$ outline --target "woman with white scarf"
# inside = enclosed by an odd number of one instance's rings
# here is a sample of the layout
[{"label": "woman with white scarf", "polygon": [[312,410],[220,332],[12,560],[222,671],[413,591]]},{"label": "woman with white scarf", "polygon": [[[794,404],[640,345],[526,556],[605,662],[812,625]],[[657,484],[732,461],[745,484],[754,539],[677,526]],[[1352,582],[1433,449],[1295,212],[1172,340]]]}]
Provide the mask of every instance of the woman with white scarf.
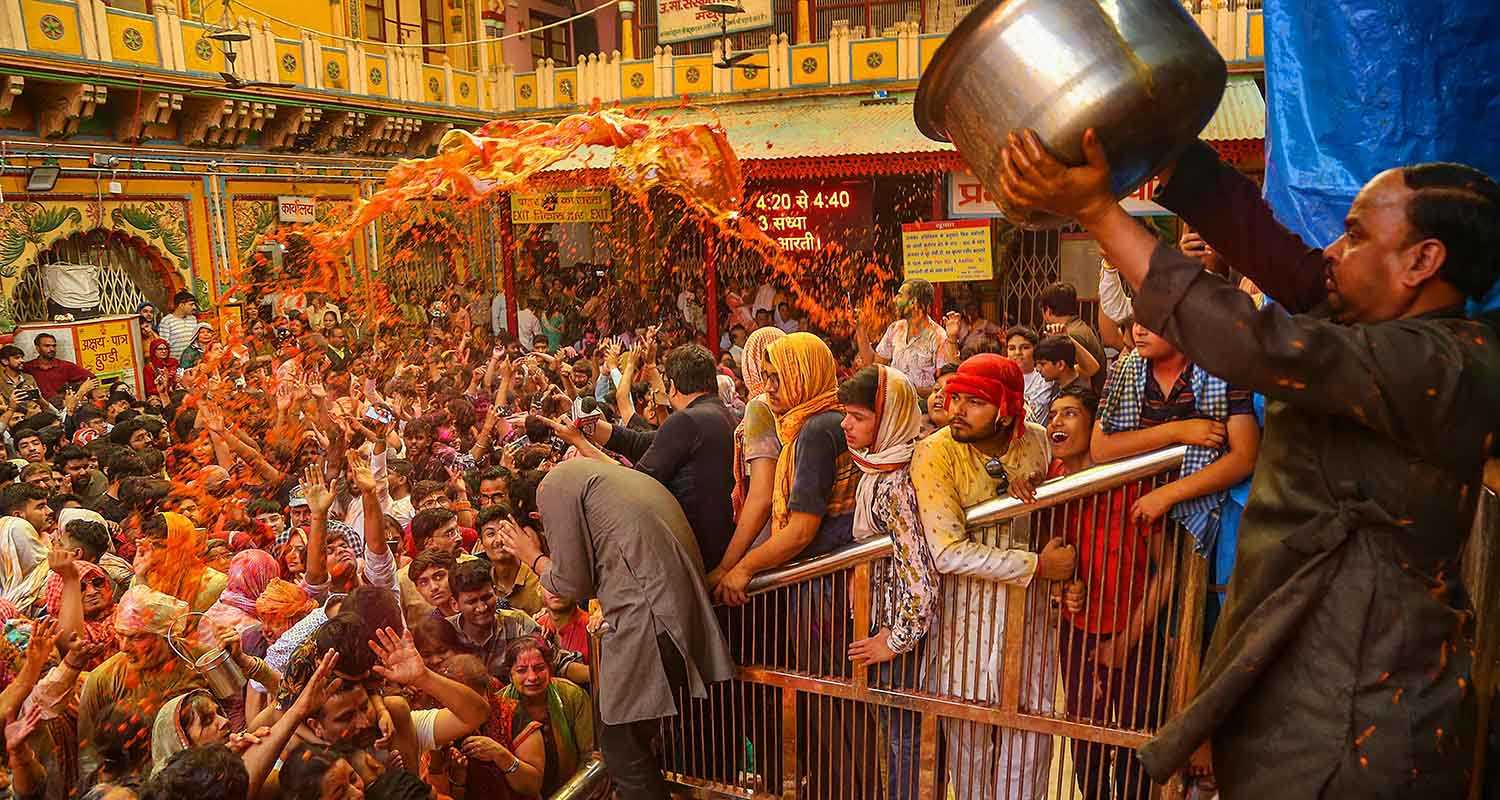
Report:
[{"label": "woman with white scarf", "polygon": [[[916,493],[908,470],[923,418],[916,390],[903,373],[884,365],[864,368],[839,386],[838,396],[845,414],[842,426],[853,461],[862,473],[856,490],[854,537],[858,542],[889,535],[893,546],[891,561],[875,572],[870,637],[851,643],[848,657],[860,666],[879,665],[878,686],[894,689],[915,687],[919,660],[915,654],[935,615],[938,593],[938,577],[918,513]],[[888,714],[888,797],[897,800],[916,796],[918,726],[912,712],[893,711]]]},{"label": "woman with white scarf", "polygon": [[40,597],[49,573],[47,558],[49,548],[46,541],[29,521],[19,516],[0,516],[0,599],[12,603],[15,607],[24,611],[29,610]]}]

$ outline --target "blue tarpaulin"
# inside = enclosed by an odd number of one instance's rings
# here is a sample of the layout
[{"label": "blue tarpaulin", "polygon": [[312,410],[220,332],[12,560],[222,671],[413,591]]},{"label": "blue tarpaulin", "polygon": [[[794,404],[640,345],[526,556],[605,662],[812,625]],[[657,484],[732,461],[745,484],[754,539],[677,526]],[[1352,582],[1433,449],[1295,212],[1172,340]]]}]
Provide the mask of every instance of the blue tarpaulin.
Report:
[{"label": "blue tarpaulin", "polygon": [[1358,189],[1378,172],[1394,166],[1429,161],[1466,162],[1500,179],[1500,0],[1321,0],[1265,0],[1268,149],[1265,193],[1280,220],[1315,245],[1327,245],[1342,232],[1342,219]]}]

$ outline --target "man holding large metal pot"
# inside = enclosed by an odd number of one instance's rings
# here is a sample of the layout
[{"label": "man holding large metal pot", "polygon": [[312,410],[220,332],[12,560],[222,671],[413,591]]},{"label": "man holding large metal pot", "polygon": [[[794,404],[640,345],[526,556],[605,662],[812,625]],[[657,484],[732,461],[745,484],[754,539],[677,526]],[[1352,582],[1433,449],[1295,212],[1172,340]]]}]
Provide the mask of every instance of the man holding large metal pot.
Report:
[{"label": "man holding large metal pot", "polygon": [[1152,776],[1162,781],[1210,749],[1215,777],[1225,797],[1463,797],[1474,754],[1473,617],[1458,566],[1500,422],[1500,315],[1465,317],[1465,301],[1483,297],[1500,277],[1500,185],[1476,169],[1458,164],[1423,164],[1387,170],[1364,186],[1348,212],[1345,234],[1321,251],[1278,224],[1253,183],[1220,162],[1208,146],[1194,143],[1165,171],[1157,201],[1176,212],[1233,265],[1278,302],[1268,309],[1135,225],[1116,201],[1104,145],[1092,129],[1084,135],[1085,164],[1073,168],[1058,161],[1031,130],[1012,134],[999,154],[1002,192],[1011,205],[1075,218],[1097,238],[1111,263],[1136,289],[1136,320],[1164,336],[1209,372],[1267,395],[1266,424],[1251,495],[1240,529],[1237,566],[1224,613],[1204,662],[1197,695],[1140,753]]}]

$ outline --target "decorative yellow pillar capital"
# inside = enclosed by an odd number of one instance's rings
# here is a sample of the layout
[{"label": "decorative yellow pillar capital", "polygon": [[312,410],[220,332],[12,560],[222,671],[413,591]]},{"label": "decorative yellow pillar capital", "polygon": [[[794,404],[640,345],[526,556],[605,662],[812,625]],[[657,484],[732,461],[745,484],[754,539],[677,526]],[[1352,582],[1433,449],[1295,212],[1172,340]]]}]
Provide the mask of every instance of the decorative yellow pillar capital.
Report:
[{"label": "decorative yellow pillar capital", "polygon": [[634,23],[635,2],[631,0],[622,0],[619,4],[620,26],[620,51],[623,59],[632,60],[636,58],[636,35]]}]

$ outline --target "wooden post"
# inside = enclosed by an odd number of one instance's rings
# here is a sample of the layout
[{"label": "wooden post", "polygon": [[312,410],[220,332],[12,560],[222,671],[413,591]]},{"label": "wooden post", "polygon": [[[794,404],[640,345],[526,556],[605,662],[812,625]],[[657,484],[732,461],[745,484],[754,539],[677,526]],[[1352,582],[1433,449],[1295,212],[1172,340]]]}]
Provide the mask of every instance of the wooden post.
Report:
[{"label": "wooden post", "polygon": [[703,303],[706,319],[706,330],[709,341],[709,349],[713,353],[716,363],[720,355],[719,324],[717,310],[717,298],[718,292],[716,270],[716,260],[717,250],[715,238],[716,233],[711,226],[704,226],[701,231],[704,238],[705,286],[705,296]]},{"label": "wooden post", "polygon": [[812,42],[811,0],[796,0],[795,15],[795,44],[806,44]]},{"label": "wooden post", "polygon": [[[946,219],[946,211],[944,201],[945,176],[941,172],[934,180],[931,220],[935,221]],[[941,327],[943,318],[943,287],[941,283],[933,283],[933,303],[931,315]]]},{"label": "wooden post", "polygon": [[[500,218],[500,238],[502,250],[503,282],[506,305],[507,328],[519,341],[518,318],[518,306],[515,282],[515,254],[514,231],[510,195],[503,199],[503,211]],[[527,343],[522,343],[523,349],[527,349]]]}]

